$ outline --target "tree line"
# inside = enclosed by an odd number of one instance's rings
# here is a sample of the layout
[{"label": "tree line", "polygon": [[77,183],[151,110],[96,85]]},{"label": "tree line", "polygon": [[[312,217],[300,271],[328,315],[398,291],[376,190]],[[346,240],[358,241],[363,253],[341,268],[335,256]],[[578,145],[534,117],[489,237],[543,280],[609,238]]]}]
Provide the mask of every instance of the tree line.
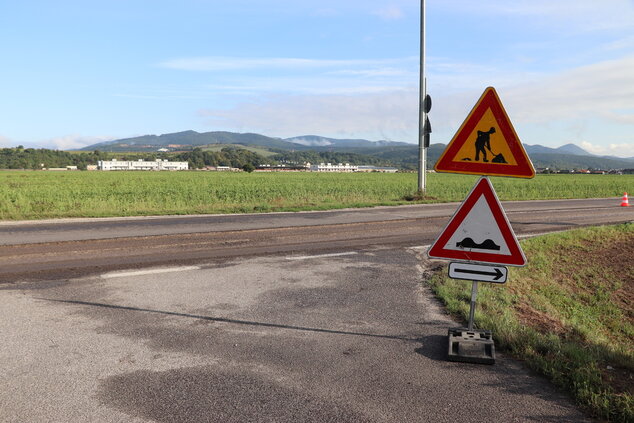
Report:
[{"label": "tree line", "polygon": [[207,166],[228,166],[243,169],[249,171],[255,169],[257,166],[265,164],[276,164],[276,161],[270,159],[251,151],[234,147],[225,147],[218,151],[206,151],[199,148],[195,148],[191,151],[178,153],[170,153],[170,159],[176,161],[188,161],[190,169],[198,169]]},{"label": "tree line", "polygon": [[20,146],[13,148],[4,148],[0,149],[0,169],[31,169],[54,168],[69,166],[76,166],[80,169],[85,169],[88,164],[95,164],[99,160],[103,160],[107,159],[107,153],[97,151],[75,154],[69,152],[56,150],[25,148]]},{"label": "tree line", "polygon": [[308,162],[312,164],[327,163],[348,163],[356,165],[362,165],[389,166],[393,163],[380,158],[368,155],[348,152],[343,152],[321,151],[323,152],[310,151],[295,151],[293,152],[283,151],[271,157],[279,162],[301,164]]},{"label": "tree line", "polygon": [[267,157],[248,150],[234,147],[226,147],[218,151],[210,151],[197,148],[184,152],[158,153],[115,153],[96,150],[89,152],[70,152],[57,150],[25,148],[20,146],[12,148],[0,148],[0,169],[30,169],[55,168],[74,166],[81,170],[85,170],[88,165],[96,165],[99,160],[110,160],[114,158],[125,161],[130,160],[143,160],[152,161],[158,159],[167,159],[173,161],[188,161],[190,169],[199,169],[208,166],[227,166],[250,171],[261,165],[272,165],[284,163],[288,163],[301,165],[307,162],[314,163],[328,162],[333,163],[349,163],[359,165],[391,165],[391,162],[372,156],[354,153],[305,151],[299,152],[291,152],[281,151],[274,155]]},{"label": "tree line", "polygon": [[25,148],[20,146],[12,148],[0,148],[0,169],[28,169],[59,168],[69,166],[76,166],[81,170],[85,170],[88,165],[96,165],[99,160],[110,160],[114,158],[124,161],[131,160],[141,160],[152,161],[158,159],[166,159],[174,161],[187,161],[191,169],[202,168],[206,166],[226,166],[242,168],[251,166],[255,167],[261,164],[275,164],[276,162],[248,150],[228,147],[218,151],[204,151],[198,147],[191,151],[179,153],[114,153],[95,150],[91,152],[78,152],[74,153],[58,150]]}]

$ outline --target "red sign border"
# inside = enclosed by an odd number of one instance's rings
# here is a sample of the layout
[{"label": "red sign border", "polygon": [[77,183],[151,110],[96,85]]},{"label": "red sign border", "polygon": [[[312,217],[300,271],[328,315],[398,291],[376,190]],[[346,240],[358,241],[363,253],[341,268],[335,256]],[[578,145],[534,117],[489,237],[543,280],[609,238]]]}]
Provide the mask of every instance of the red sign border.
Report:
[{"label": "red sign border", "polygon": [[[495,264],[499,265],[526,266],[526,258],[520,246],[488,177],[482,176],[452,218],[428,251],[428,257],[470,262]],[[510,255],[444,249],[444,247],[483,194],[511,254]]]},{"label": "red sign border", "polygon": [[[524,149],[496,92],[493,87],[487,87],[478,101],[448,145],[436,163],[434,168],[437,172],[456,173],[527,178],[535,177],[535,171],[531,161]],[[488,163],[453,161],[461,147],[466,143],[469,135],[473,132],[485,113],[490,108],[498,125],[517,164],[513,165],[500,165]]]}]

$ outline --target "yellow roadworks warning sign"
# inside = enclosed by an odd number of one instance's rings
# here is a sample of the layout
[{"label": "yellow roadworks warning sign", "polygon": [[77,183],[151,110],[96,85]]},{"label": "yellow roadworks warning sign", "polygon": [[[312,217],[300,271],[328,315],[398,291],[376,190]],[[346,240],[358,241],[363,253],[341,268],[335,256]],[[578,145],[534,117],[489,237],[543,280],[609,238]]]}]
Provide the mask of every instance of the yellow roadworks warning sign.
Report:
[{"label": "yellow roadworks warning sign", "polygon": [[535,176],[534,168],[519,139],[510,121],[494,88],[488,86],[460,128],[454,136],[437,162],[434,169],[438,172],[459,173],[483,175],[531,178]]}]

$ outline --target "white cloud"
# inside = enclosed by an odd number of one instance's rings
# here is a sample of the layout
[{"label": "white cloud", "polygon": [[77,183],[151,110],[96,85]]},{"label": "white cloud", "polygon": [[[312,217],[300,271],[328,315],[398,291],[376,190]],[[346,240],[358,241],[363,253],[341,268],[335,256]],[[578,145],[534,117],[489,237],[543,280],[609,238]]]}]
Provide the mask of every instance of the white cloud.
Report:
[{"label": "white cloud", "polygon": [[582,141],[580,146],[587,151],[594,154],[601,155],[612,155],[620,157],[634,157],[634,143],[610,144],[606,146],[594,144],[586,141]]},{"label": "white cloud", "polygon": [[13,145],[13,143],[10,138],[0,135],[0,147],[9,147]]},{"label": "white cloud", "polygon": [[315,95],[342,95],[376,93],[392,91],[396,89],[401,89],[407,85],[400,80],[375,80],[340,78],[324,78],[320,77],[310,78],[291,78],[271,77],[269,78],[250,78],[226,84],[207,85],[205,88],[214,92],[241,96],[284,95],[308,94]]},{"label": "white cloud", "polygon": [[439,3],[439,7],[453,11],[454,13],[490,16],[501,16],[535,19],[534,24],[540,26],[550,26],[566,32],[574,27],[575,31],[586,31],[624,29],[634,27],[634,3],[630,0],[605,0],[601,1],[591,0],[517,0],[513,1],[501,0],[493,0],[476,2],[469,0],[446,0]]},{"label": "white cloud", "polygon": [[603,117],[613,122],[625,124],[630,125],[634,125],[634,110],[630,110],[629,112],[615,111],[603,111],[599,114]]},{"label": "white cloud", "polygon": [[410,57],[370,61],[331,61],[327,63],[335,65],[331,68],[288,71],[280,72],[267,72],[266,76],[259,74],[233,72],[227,75],[222,75],[214,78],[214,83],[205,85],[208,93],[219,93],[236,95],[287,94],[354,94],[373,93],[400,89],[417,84],[418,78],[418,59]]},{"label": "white cloud", "polygon": [[201,115],[207,119],[212,126],[235,130],[249,130],[283,137],[314,133],[326,136],[348,136],[391,139],[413,142],[412,135],[417,126],[417,113],[411,113],[416,110],[418,95],[416,90],[400,90],[376,94],[350,95],[328,95],[316,96],[304,95],[271,97],[264,101],[243,103],[229,110],[214,109],[201,111]]},{"label": "white cloud", "polygon": [[[533,140],[553,146],[564,144],[571,140],[591,142],[599,148],[606,148],[605,153],[624,157],[628,139],[621,135],[634,133],[634,71],[634,55],[569,69],[557,73],[545,74],[513,72],[505,69],[494,70],[487,76],[483,69],[467,67],[463,73],[460,65],[453,67],[450,63],[442,65],[446,69],[455,69],[455,72],[440,72],[432,66],[430,92],[435,101],[431,116],[435,139],[446,142],[461,124],[486,86],[494,85],[514,125],[523,127]],[[619,146],[608,150],[610,141]]]},{"label": "white cloud", "polygon": [[428,82],[428,90],[434,90],[438,93],[450,94],[454,94],[472,90],[475,87],[484,87],[494,82],[496,86],[507,85],[513,85],[520,81],[530,81],[543,78],[543,74],[512,69],[503,65],[498,66],[489,64],[482,64],[467,62],[454,62],[448,59],[431,58],[428,61],[426,68],[426,75]]},{"label": "white cloud", "polygon": [[401,8],[394,5],[389,6],[378,10],[373,13],[373,14],[378,16],[383,19],[388,20],[395,20],[403,18],[405,16]]},{"label": "white cloud", "polygon": [[404,15],[404,10],[417,10],[420,4],[420,0],[371,0],[357,1],[325,0],[305,0],[299,1],[288,1],[285,5],[284,10],[292,9],[300,13],[308,13],[312,15],[329,18],[334,17],[361,15],[365,15],[370,14],[377,15],[384,19],[398,19]]},{"label": "white cloud", "polygon": [[45,141],[41,143],[41,146],[45,148],[52,148],[62,150],[69,150],[82,148],[94,144],[102,142],[109,141],[116,139],[115,137],[103,136],[84,136],[73,134],[54,138]]},{"label": "white cloud", "polygon": [[401,77],[406,76],[410,78],[418,77],[418,73],[415,75],[405,69],[391,68],[378,68],[376,69],[343,70],[332,71],[325,74],[330,75],[343,75],[357,77],[355,76],[364,77]]},{"label": "white cloud", "polygon": [[412,59],[408,58],[375,60],[342,60],[320,59],[290,58],[250,58],[228,57],[192,57],[190,58],[179,58],[166,61],[159,64],[160,67],[180,70],[193,71],[221,71],[241,69],[253,69],[272,68],[288,70],[333,67],[368,66],[378,66]]},{"label": "white cloud", "polygon": [[[444,62],[438,67],[447,70],[453,69],[453,73],[435,71],[430,93],[435,99],[431,115],[434,142],[447,142],[462,122],[488,82],[496,81],[495,86],[514,124],[533,130],[549,133],[549,143],[566,144],[570,139],[585,140],[605,149],[605,154],[624,156],[630,147],[625,142],[608,148],[609,139],[595,141],[588,138],[590,133],[589,118],[606,128],[601,133],[607,138],[607,129],[634,123],[634,89],[634,60],[633,56],[567,70],[554,75],[517,73],[498,70],[487,78],[488,68],[458,65]],[[210,109],[200,112],[212,126],[232,130],[260,132],[278,136],[294,136],[309,133],[324,135],[364,137],[370,139],[390,139],[415,142],[418,129],[418,88],[409,78],[397,79],[402,85],[364,85],[358,81],[347,87],[345,78],[333,84],[334,80],[325,78],[321,81],[312,80],[312,87],[294,93],[261,95],[228,109]],[[269,93],[277,92],[272,85]],[[310,84],[311,79],[307,77],[306,84]]]},{"label": "white cloud", "polygon": [[609,51],[617,50],[634,49],[634,35],[631,36],[627,36],[608,43],[603,46],[604,50]]},{"label": "white cloud", "polygon": [[322,8],[315,10],[313,13],[315,16],[332,18],[333,17],[337,17],[341,15],[340,11],[334,8]]},{"label": "white cloud", "polygon": [[602,62],[565,71],[556,75],[544,77],[525,84],[520,83],[504,88],[507,106],[513,109],[516,118],[526,122],[543,122],[561,118],[585,119],[600,116],[615,123],[632,122],[630,116],[620,113],[619,110],[634,110],[634,55],[619,59]]}]

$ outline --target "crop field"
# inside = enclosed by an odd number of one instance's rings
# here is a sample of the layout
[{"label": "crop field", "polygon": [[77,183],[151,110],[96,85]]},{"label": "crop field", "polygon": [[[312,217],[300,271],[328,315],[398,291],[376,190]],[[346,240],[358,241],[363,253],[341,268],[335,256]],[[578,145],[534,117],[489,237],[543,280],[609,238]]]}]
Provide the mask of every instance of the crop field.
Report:
[{"label": "crop field", "polygon": [[[425,198],[416,197],[417,177],[415,173],[382,174],[340,173],[234,173],[191,171],[187,172],[88,172],[0,171],[0,220],[13,220],[53,218],[218,213],[236,213],[311,210],[432,202],[462,201],[477,179],[474,175],[428,174],[427,191]],[[500,200],[519,200],[606,197],[619,197],[626,191],[634,192],[634,175],[540,175],[530,180],[511,178],[491,178]]]}]

